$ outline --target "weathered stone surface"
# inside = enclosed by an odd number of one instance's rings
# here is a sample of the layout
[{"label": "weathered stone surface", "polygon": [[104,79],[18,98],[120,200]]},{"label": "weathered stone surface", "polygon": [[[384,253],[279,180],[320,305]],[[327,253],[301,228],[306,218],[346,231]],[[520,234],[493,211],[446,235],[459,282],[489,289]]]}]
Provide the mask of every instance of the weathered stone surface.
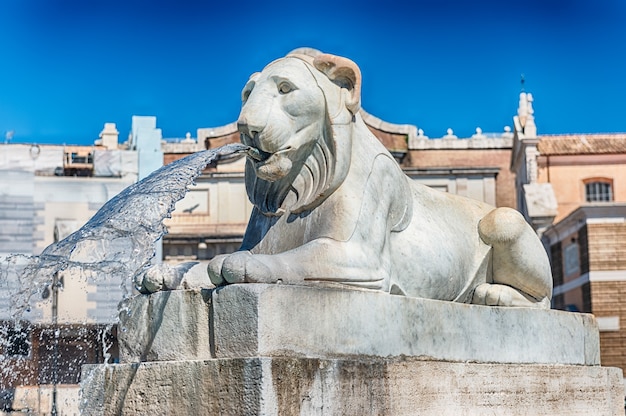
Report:
[{"label": "weathered stone surface", "polygon": [[599,340],[596,320],[590,315],[532,308],[489,307],[388,295],[379,292],[321,287],[263,284],[228,285],[212,291],[172,291],[139,296],[129,301],[130,315],[122,315],[120,338],[121,362],[267,356],[322,357],[328,358],[348,356],[410,356],[452,361],[599,365]]},{"label": "weathered stone surface", "polygon": [[209,303],[210,291],[206,290],[160,291],[158,296],[152,296],[140,295],[126,300],[120,308],[120,316],[118,336],[120,347],[120,361],[127,362],[206,359],[212,358],[209,349]]},{"label": "weathered stone surface", "polygon": [[394,358],[325,359],[275,357],[277,358],[219,359],[199,361],[84,366],[82,379],[83,397],[81,410],[83,415],[290,415],[416,415],[624,415],[623,387],[620,369],[588,366],[488,364],[439,362]]}]

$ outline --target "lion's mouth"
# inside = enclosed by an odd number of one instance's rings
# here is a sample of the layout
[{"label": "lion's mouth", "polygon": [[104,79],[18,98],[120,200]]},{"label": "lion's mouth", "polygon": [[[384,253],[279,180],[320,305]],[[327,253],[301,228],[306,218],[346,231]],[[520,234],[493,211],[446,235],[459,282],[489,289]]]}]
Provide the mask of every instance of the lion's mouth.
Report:
[{"label": "lion's mouth", "polygon": [[247,155],[254,161],[256,166],[259,167],[264,165],[273,157],[279,157],[283,156],[291,151],[291,146],[279,150],[273,153],[263,151],[263,150],[251,146],[247,151]]},{"label": "lion's mouth", "polygon": [[241,133],[241,142],[248,147],[246,152],[249,157],[254,161],[258,163],[264,162],[272,156],[272,153],[261,150],[260,148],[255,146],[259,141],[258,133],[255,134],[254,138],[244,133]]},{"label": "lion's mouth", "polygon": [[256,145],[260,140],[257,134],[254,139],[245,134],[241,134],[241,140],[244,145],[248,146],[246,153],[247,155],[255,165],[258,168],[272,162],[276,157],[280,158],[292,150],[292,146],[287,146],[274,152],[268,152],[261,149]]},{"label": "lion's mouth", "polygon": [[247,151],[247,155],[253,159],[258,162],[264,162],[272,156],[272,153],[269,153],[254,147],[250,147]]}]

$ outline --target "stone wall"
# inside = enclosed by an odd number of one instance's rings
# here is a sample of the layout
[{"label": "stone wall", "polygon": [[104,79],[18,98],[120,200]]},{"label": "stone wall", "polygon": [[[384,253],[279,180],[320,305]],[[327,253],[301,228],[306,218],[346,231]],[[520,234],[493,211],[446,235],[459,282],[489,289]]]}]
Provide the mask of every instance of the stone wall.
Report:
[{"label": "stone wall", "polygon": [[600,348],[602,365],[618,367],[626,371],[626,305],[623,300],[626,296],[626,281],[620,281],[616,282],[591,282],[592,306],[594,315],[601,320],[603,318],[617,318],[618,330],[609,330],[603,329],[600,333]]},{"label": "stone wall", "polygon": [[394,416],[425,415],[546,415],[624,415],[622,379],[617,370],[601,367],[550,365],[515,365],[443,362],[402,357],[398,358],[363,357],[350,359],[295,358],[291,357],[252,357],[214,360],[176,361],[84,367],[83,376],[81,410],[82,416],[101,415],[221,415],[306,416],[353,415],[365,416],[384,415]]},{"label": "stone wall", "polygon": [[607,281],[591,282],[591,295],[592,311],[600,320],[607,319],[618,325],[606,328],[601,328],[600,336],[602,361],[604,365],[619,367],[623,370],[626,369],[626,322],[626,304],[622,301],[626,295],[626,244],[626,223],[598,223],[600,224],[587,224],[589,267],[590,271],[615,271],[624,270],[622,281]]},{"label": "stone wall", "polygon": [[[611,223],[588,224],[589,256],[589,266],[590,270],[626,270],[626,240],[626,223]],[[624,278],[626,281],[626,273]]]}]

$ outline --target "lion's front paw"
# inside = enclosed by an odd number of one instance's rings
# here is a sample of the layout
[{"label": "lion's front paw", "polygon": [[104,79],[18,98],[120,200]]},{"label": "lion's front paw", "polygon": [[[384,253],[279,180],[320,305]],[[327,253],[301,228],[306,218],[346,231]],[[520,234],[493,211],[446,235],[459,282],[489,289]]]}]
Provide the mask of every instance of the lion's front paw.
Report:
[{"label": "lion's front paw", "polygon": [[223,261],[221,269],[221,276],[226,283],[241,283],[245,282],[247,259],[252,255],[247,251],[243,251],[239,252],[236,252],[226,257]]},{"label": "lion's front paw", "polygon": [[224,261],[229,255],[225,254],[221,254],[223,255],[218,255],[213,258],[209,263],[207,269],[208,274],[210,279],[212,283],[216,286],[224,285],[226,283],[222,275],[222,269]]},{"label": "lion's front paw", "polygon": [[184,278],[186,274],[197,262],[188,262],[174,266],[164,263],[150,266],[143,274],[135,277],[134,280],[135,287],[141,294],[148,294],[163,291],[180,289]]},{"label": "lion's front paw", "polygon": [[143,294],[149,294],[165,290],[164,276],[161,272],[160,265],[156,266],[153,266],[149,268],[142,274],[134,277],[134,284],[136,290]]},{"label": "lion's front paw", "polygon": [[256,283],[269,283],[277,281],[272,276],[271,269],[259,259],[257,255],[253,255],[248,251],[236,252],[226,257],[223,261],[221,269],[221,277],[228,283],[241,283],[245,282]]}]

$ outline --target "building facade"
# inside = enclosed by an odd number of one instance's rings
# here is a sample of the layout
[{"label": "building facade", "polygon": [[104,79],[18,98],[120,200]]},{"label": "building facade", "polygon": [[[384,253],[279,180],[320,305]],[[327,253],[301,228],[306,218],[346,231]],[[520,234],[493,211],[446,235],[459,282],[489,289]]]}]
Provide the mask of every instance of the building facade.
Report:
[{"label": "building facade", "polygon": [[626,289],[626,134],[584,134],[538,135],[532,111],[532,97],[523,93],[520,99],[520,108],[515,120],[514,142],[510,168],[516,174],[519,208],[540,235],[551,260],[554,286],[552,306],[557,309],[593,313],[597,318],[600,330],[601,364],[626,369],[626,335],[623,295]]}]

